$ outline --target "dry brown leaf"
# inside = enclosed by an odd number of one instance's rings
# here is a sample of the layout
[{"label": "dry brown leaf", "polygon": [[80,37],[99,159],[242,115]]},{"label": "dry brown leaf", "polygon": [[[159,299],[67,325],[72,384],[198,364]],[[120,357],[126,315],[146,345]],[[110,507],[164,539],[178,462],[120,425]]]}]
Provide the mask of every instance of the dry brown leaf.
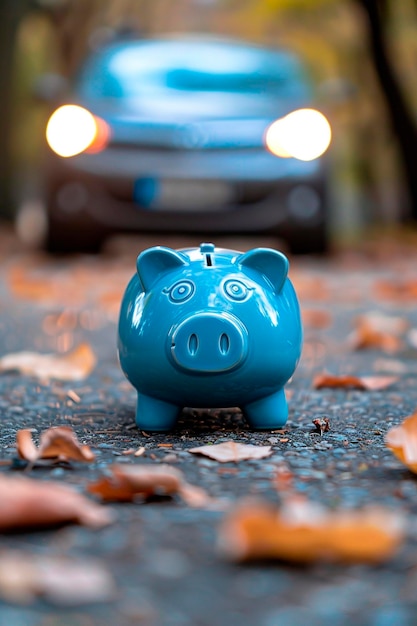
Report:
[{"label": "dry brown leaf", "polygon": [[167,465],[154,465],[148,464],[127,466],[114,464],[109,467],[112,473],[109,477],[105,476],[88,486],[88,491],[93,494],[99,495],[104,501],[131,501],[136,497],[142,497],[147,498],[154,495],[173,495],[179,491],[183,478],[180,471]]},{"label": "dry brown leaf", "polygon": [[272,452],[271,446],[258,446],[247,444],[237,443],[233,441],[228,441],[219,444],[196,447],[188,450],[191,453],[206,456],[220,462],[237,462],[243,460],[251,460],[264,458],[270,456]]},{"label": "dry brown leaf", "polygon": [[392,354],[400,350],[404,346],[401,337],[409,327],[408,321],[401,317],[388,316],[378,312],[370,312],[355,319],[355,330],[349,338],[350,346],[354,349],[379,349],[387,353]]},{"label": "dry brown leaf", "polygon": [[93,527],[100,527],[112,523],[113,515],[109,510],[91,501],[70,487],[56,482],[44,482],[28,478],[18,477],[10,477],[2,475],[0,479],[0,532],[5,532],[31,528],[54,526],[59,524],[70,523],[77,523]]},{"label": "dry brown leaf", "polygon": [[322,329],[330,327],[332,325],[333,319],[331,313],[323,309],[308,309],[304,308],[302,311],[302,321],[304,326],[316,329]]},{"label": "dry brown leaf", "polygon": [[103,501],[124,502],[131,502],[138,498],[147,498],[157,495],[163,495],[172,496],[176,494],[180,495],[189,506],[198,507],[210,507],[217,503],[205,491],[187,483],[179,470],[167,464],[155,465],[150,464],[128,465],[115,464],[110,466],[111,476],[106,476],[88,485],[87,490],[91,493],[100,497]]},{"label": "dry brown leaf", "polygon": [[90,559],[75,559],[66,557],[38,555],[15,550],[0,551],[0,597],[9,602],[25,604],[35,601],[38,596],[50,603],[61,606],[77,606],[93,602],[108,602],[115,598],[116,588],[112,575],[106,568],[104,563]]},{"label": "dry brown leaf", "polygon": [[215,509],[223,508],[220,502],[210,497],[205,490],[197,486],[187,483],[183,481],[181,484],[178,492],[183,501],[189,506],[193,508],[217,508]]},{"label": "dry brown leaf", "polygon": [[[115,265],[113,261],[105,262],[102,258],[98,260],[91,258],[80,257],[69,259],[63,264],[56,264],[50,258],[38,255],[27,255],[12,265],[7,275],[8,283],[10,290],[14,296],[34,301],[38,304],[44,305],[45,303],[78,308],[84,307],[88,303],[94,302],[100,311],[90,315],[90,311],[81,311],[79,319],[80,324],[91,329],[102,325],[104,311],[105,316],[116,320],[124,286],[128,280],[131,269],[131,260]],[[101,280],[104,272],[106,276],[106,281]]]},{"label": "dry brown leaf", "polygon": [[8,278],[11,291],[15,297],[25,298],[33,300],[49,300],[51,291],[51,282],[47,280],[30,276],[28,271],[26,271],[24,267],[19,266],[15,266],[10,269]]},{"label": "dry brown leaf", "polygon": [[43,354],[26,351],[8,354],[0,358],[0,372],[16,370],[26,375],[35,376],[42,380],[55,379],[71,381],[77,381],[86,378],[92,371],[96,364],[96,357],[91,347],[88,343],[82,343],[72,351],[65,354]]},{"label": "dry brown leaf", "polygon": [[276,489],[279,493],[291,493],[293,486],[294,480],[294,476],[289,466],[285,462],[281,462],[277,465],[275,473],[273,477],[273,484]]},{"label": "dry brown leaf", "polygon": [[309,274],[306,274],[293,272],[291,278],[297,293],[300,300],[304,301],[311,300],[315,301],[319,300],[322,301],[329,300],[331,296],[331,289],[328,283],[320,277]]},{"label": "dry brown leaf", "polygon": [[330,431],[330,422],[329,418],[325,417],[321,418],[317,418],[312,420],[317,432],[321,435],[326,432]]},{"label": "dry brown leaf", "polygon": [[227,515],[220,529],[219,546],[223,553],[234,560],[241,561],[255,559],[275,559],[299,563],[309,563],[321,560],[339,561],[351,563],[360,562],[377,563],[385,560],[392,556],[404,537],[404,524],[401,516],[390,511],[372,507],[359,511],[340,511],[330,512],[320,505],[310,502],[301,496],[292,496],[285,499],[283,505],[279,510],[268,503],[260,502],[245,502],[239,505]]},{"label": "dry brown leaf", "polygon": [[36,463],[39,459],[50,459],[54,462],[58,462],[74,460],[78,461],[89,462],[93,461],[95,457],[89,446],[80,444],[75,433],[71,427],[66,426],[52,427],[41,433],[38,449],[33,442],[31,429],[22,429],[17,432],[16,438],[17,450],[20,457],[32,463]]},{"label": "dry brown leaf", "polygon": [[377,391],[388,387],[398,381],[398,376],[365,376],[343,375],[333,375],[325,373],[315,376],[313,383],[313,387],[316,389],[329,388],[353,388],[361,390],[372,390]]},{"label": "dry brown leaf", "polygon": [[394,280],[382,280],[375,283],[375,292],[378,298],[391,300],[397,304],[400,301],[405,303],[410,302],[414,302],[417,298],[417,280],[413,279],[408,279],[402,281],[397,278]]},{"label": "dry brown leaf", "polygon": [[417,413],[409,416],[399,426],[393,427],[387,432],[385,441],[387,446],[400,461],[409,468],[412,472],[417,473]]}]

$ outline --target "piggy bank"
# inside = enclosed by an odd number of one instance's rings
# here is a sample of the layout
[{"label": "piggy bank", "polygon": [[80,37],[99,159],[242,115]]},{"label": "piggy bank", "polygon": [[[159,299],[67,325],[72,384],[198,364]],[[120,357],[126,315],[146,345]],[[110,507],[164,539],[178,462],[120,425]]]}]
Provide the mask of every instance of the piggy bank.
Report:
[{"label": "piggy bank", "polygon": [[274,429],[282,427],[287,420],[288,410],[283,387],[295,370],[300,356],[302,344],[302,330],[298,301],[293,287],[288,277],[288,260],[281,252],[266,248],[257,248],[244,253],[215,247],[213,243],[202,243],[199,248],[177,250],[158,246],[142,251],[137,258],[137,271],[128,285],[122,301],[118,331],[118,346],[121,368],[138,393],[135,424],[142,430],[163,431],[172,429],[182,408],[240,407],[251,427],[255,429]]}]

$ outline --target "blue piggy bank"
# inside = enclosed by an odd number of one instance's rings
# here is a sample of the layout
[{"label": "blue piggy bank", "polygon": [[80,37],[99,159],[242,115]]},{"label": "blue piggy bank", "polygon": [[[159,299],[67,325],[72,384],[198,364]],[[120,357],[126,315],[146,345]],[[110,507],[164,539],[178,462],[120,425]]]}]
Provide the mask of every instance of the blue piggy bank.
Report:
[{"label": "blue piggy bank", "polygon": [[141,430],[162,431],[171,429],[183,407],[240,407],[251,427],[255,429],[274,429],[282,427],[287,420],[288,410],[283,387],[295,370],[301,353],[302,331],[298,301],[293,287],[288,277],[288,260],[283,254],[272,249],[258,248],[245,253],[216,247],[210,243],[202,243],[199,248],[176,250],[165,247],[152,247],[142,252],[137,258],[137,271],[128,285],[122,301],[118,332],[118,344],[120,364],[127,378],[138,391],[136,423]]}]

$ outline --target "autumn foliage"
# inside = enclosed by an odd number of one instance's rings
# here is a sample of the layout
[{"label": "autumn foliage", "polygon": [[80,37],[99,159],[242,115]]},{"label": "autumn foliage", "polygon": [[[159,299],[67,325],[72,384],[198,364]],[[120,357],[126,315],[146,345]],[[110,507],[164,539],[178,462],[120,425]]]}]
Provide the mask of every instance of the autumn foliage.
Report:
[{"label": "autumn foliage", "polygon": [[348,563],[363,562],[372,563],[381,562],[392,556],[403,540],[404,530],[401,516],[389,511],[373,507],[359,511],[328,511],[320,505],[310,502],[302,496],[292,495],[286,497],[283,504],[280,508],[266,502],[250,501],[239,504],[228,513],[220,529],[219,544],[221,552],[231,559],[239,561],[270,559],[300,563],[310,563],[318,560],[337,561]]}]

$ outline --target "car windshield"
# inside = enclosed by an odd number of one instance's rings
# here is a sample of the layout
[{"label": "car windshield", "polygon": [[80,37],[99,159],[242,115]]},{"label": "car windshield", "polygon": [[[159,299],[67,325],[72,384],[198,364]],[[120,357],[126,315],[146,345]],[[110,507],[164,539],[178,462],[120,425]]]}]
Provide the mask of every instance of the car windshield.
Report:
[{"label": "car windshield", "polygon": [[162,41],[142,41],[115,45],[93,57],[87,62],[77,81],[77,88],[83,97],[98,98],[153,97],[169,93],[210,92],[227,92],[241,94],[262,94],[279,95],[282,99],[307,96],[309,89],[302,68],[296,56],[286,51],[267,50],[253,46],[220,42]]}]

